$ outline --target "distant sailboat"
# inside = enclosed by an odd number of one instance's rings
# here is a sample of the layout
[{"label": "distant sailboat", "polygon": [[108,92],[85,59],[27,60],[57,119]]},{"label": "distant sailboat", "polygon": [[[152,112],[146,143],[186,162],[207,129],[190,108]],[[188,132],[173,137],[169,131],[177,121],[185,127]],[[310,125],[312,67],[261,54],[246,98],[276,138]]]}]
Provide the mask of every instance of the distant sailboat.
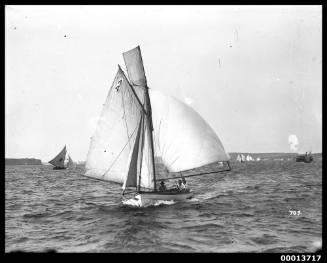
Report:
[{"label": "distant sailboat", "polygon": [[296,158],[296,162],[302,162],[309,163],[313,161],[313,158],[310,151],[309,154],[307,151],[306,153],[302,155],[298,155]]},{"label": "distant sailboat", "polygon": [[59,154],[50,161],[48,162],[53,165],[55,170],[58,169],[74,168],[75,166],[75,164],[72,159],[67,152],[66,148],[66,144]]},{"label": "distant sailboat", "polygon": [[244,162],[246,161],[246,157],[242,154],[241,155],[241,161]]},{"label": "distant sailboat", "polygon": [[[122,184],[123,194],[134,193],[136,198],[144,204],[149,201],[164,200],[182,200],[192,197],[192,192],[188,190],[180,191],[172,189],[163,191],[157,189],[157,183],[171,179],[208,174],[216,171],[197,173],[190,173],[192,169],[213,163],[223,162],[228,167],[227,171],[231,169],[229,164],[230,156],[226,153],[222,144],[217,135],[201,116],[190,107],[178,100],[148,88],[139,46],[123,54],[129,79],[125,75],[118,64],[118,70],[105,102],[94,134],[91,140],[86,162],[86,171],[85,176],[93,178]],[[160,172],[155,161],[161,159],[164,172]],[[128,188],[131,192],[126,192]]]},{"label": "distant sailboat", "polygon": [[239,162],[242,162],[242,159],[240,154],[238,154],[237,157],[237,159],[235,159]]}]

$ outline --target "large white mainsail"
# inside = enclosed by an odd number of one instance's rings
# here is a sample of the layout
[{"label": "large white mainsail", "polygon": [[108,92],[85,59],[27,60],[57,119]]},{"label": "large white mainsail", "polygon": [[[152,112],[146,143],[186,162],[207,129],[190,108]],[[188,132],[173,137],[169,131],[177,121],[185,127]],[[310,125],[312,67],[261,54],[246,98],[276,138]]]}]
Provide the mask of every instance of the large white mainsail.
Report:
[{"label": "large white mainsail", "polygon": [[129,167],[130,154],[134,146],[138,128],[141,119],[142,107],[134,94],[120,66],[109,92],[102,110],[94,135],[92,136],[86,162],[86,171],[85,175],[93,178],[120,183],[124,183]]}]

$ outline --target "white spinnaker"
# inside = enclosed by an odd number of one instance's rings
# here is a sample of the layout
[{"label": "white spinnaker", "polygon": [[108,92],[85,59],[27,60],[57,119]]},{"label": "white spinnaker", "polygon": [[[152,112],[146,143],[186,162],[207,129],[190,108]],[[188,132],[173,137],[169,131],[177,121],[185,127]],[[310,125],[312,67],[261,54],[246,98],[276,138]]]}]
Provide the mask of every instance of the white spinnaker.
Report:
[{"label": "white spinnaker", "polygon": [[120,183],[124,183],[128,172],[129,167],[130,153],[133,148],[141,116],[141,107],[132,91],[126,78],[123,71],[119,68],[104,105],[94,134],[91,140],[86,162],[86,171],[85,175],[93,178]]},{"label": "white spinnaker", "polygon": [[170,172],[176,172],[196,168],[211,163],[221,161],[226,161],[230,160],[230,156],[226,153],[220,140],[216,134],[206,121],[194,110],[189,106],[175,98],[167,96],[157,91],[150,90],[150,95],[152,110],[152,117],[154,129],[155,145],[155,150],[156,156],[161,156],[164,163]]}]

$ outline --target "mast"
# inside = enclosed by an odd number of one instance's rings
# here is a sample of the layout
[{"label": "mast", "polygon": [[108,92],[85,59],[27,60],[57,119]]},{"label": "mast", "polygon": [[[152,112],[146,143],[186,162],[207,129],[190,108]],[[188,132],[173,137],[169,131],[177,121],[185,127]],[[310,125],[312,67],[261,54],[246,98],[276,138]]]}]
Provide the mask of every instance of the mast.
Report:
[{"label": "mast", "polygon": [[150,101],[148,89],[149,89],[147,85],[145,88],[146,105],[147,112],[147,116],[146,117],[148,124],[149,129],[150,127],[149,138],[151,150],[151,154],[153,173],[154,187],[154,191],[156,191],[156,182],[155,163],[154,156],[153,137],[153,129],[152,116],[151,103]]},{"label": "mast", "polygon": [[140,149],[140,156],[141,156],[139,169],[141,169],[138,172],[138,178],[139,176],[138,181],[137,188],[137,192],[140,192],[141,176],[142,163],[143,151],[144,135],[144,115],[141,115],[141,125],[142,131],[141,129],[142,136],[141,134],[142,141],[142,145]]}]

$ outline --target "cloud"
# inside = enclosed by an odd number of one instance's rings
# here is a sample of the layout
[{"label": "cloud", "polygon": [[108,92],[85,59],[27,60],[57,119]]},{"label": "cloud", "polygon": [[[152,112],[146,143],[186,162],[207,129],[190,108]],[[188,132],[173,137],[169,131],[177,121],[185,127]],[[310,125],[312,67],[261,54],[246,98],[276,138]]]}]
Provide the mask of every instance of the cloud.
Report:
[{"label": "cloud", "polygon": [[296,135],[291,134],[290,136],[289,134],[288,140],[288,144],[289,142],[291,152],[296,152],[298,149],[299,141]]}]

